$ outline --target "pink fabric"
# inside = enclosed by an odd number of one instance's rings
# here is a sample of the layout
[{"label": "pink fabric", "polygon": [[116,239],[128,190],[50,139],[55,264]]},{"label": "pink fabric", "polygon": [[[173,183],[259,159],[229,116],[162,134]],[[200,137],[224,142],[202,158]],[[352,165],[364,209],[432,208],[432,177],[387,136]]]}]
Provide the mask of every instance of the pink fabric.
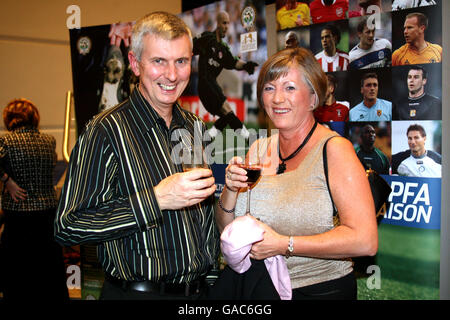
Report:
[{"label": "pink fabric", "polygon": [[[247,271],[251,265],[249,254],[253,243],[257,242],[263,239],[263,229],[259,226],[255,220],[248,216],[243,216],[235,219],[233,222],[226,226],[221,235],[221,245],[222,253],[229,266],[235,271],[239,273],[243,273]],[[271,257],[264,259],[266,267],[274,285],[282,300],[291,300],[292,294],[291,284],[286,263],[282,255]]]}]

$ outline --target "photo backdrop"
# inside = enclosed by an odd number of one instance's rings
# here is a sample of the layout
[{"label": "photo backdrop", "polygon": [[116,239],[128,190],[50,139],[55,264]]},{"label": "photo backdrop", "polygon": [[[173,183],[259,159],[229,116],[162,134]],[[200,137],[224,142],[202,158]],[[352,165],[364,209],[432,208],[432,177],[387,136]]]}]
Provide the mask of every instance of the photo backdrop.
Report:
[{"label": "photo backdrop", "polygon": [[[389,172],[381,176],[392,186],[392,192],[389,198],[389,205],[383,210],[379,225],[379,250],[374,259],[362,258],[355,259],[355,266],[358,273],[358,299],[439,299],[439,281],[441,177],[400,176],[396,170],[401,162],[410,156],[407,132],[408,126],[418,124],[425,129],[427,155],[440,164],[441,145],[442,138],[441,117],[435,116],[431,119],[425,119],[426,115],[419,116],[420,102],[409,101],[411,119],[403,120],[391,116],[388,120],[379,121],[375,118],[365,122],[325,122],[328,126],[351,140],[357,151],[362,142],[361,136],[364,126],[370,124],[376,131],[375,147],[389,160]],[[360,7],[360,1],[354,0],[345,1],[335,0],[330,7],[325,7],[322,0],[296,1],[309,6],[311,18],[309,23],[286,29],[278,28],[277,35],[278,50],[285,49],[286,35],[291,31],[297,35],[299,46],[308,48],[316,55],[322,52],[321,31],[331,24],[340,30],[340,39],[334,44],[350,62],[360,59],[346,67],[326,70],[338,79],[335,94],[336,101],[349,101],[349,111],[364,100],[361,91],[361,78],[365,73],[372,72],[378,76],[378,99],[383,99],[396,108],[403,105],[409,91],[407,81],[408,73],[412,65],[391,66],[391,54],[405,44],[404,25],[406,15],[415,12],[424,13],[428,18],[428,26],[425,32],[425,41],[442,46],[442,12],[441,1],[422,1],[421,7],[411,7],[416,2],[395,0],[367,1],[368,5],[376,3],[377,7]],[[370,17],[370,13],[374,13],[370,20],[375,27],[375,39],[385,39],[377,42],[377,52],[359,59],[361,53],[358,46],[360,39],[357,28],[359,22]],[[430,63],[419,64],[427,71],[426,93],[435,97],[440,101],[442,97],[442,64],[431,59]],[[276,10],[286,9],[286,0],[276,0]],[[427,164],[427,159],[415,161],[419,169]],[[370,265],[378,266],[378,275]],[[376,276],[381,278],[378,284]]]}]

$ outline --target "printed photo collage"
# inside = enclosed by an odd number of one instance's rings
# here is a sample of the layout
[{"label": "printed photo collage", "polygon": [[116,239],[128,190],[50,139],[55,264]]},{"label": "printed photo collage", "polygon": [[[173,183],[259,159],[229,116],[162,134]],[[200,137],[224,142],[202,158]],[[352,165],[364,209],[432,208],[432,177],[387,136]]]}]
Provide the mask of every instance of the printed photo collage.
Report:
[{"label": "printed photo collage", "polygon": [[310,48],[329,79],[326,103],[315,110],[316,119],[352,141],[358,156],[366,169],[371,168],[379,173],[414,177],[441,178],[442,64],[442,1],[430,0],[414,1],[406,0],[318,0],[304,1],[276,0],[277,35],[277,50],[296,46]]}]

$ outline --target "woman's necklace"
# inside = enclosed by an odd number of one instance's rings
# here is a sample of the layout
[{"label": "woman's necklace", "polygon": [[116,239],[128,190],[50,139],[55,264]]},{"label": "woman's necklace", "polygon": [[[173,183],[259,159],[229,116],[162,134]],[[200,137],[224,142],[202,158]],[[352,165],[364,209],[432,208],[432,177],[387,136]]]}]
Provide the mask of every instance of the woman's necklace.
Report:
[{"label": "woman's necklace", "polygon": [[279,159],[283,162],[278,166],[277,170],[277,174],[282,174],[286,170],[286,166],[285,162],[291,159],[297,155],[300,151],[307,143],[311,137],[315,130],[317,126],[317,121],[315,121],[315,122],[308,134],[298,148],[286,158],[281,158],[280,148],[278,148]]}]

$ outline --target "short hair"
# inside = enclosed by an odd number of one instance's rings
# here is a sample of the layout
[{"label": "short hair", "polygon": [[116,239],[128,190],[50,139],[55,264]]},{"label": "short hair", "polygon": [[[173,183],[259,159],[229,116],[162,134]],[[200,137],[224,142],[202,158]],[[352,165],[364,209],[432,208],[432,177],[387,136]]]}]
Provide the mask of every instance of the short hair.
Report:
[{"label": "short hair", "polygon": [[276,80],[285,75],[289,72],[290,68],[299,68],[302,73],[303,79],[305,83],[316,97],[314,109],[323,104],[327,89],[327,78],[321,67],[310,50],[298,47],[300,48],[290,48],[279,51],[270,57],[268,59],[261,68],[257,82],[257,97],[259,105],[263,108],[264,106],[262,95],[264,85],[269,82]]},{"label": "short hair", "polygon": [[373,72],[368,72],[370,73],[366,73],[362,76],[361,81],[361,87],[365,86],[364,85],[364,82],[365,80],[370,78],[374,78],[378,80],[378,78],[377,74]]},{"label": "short hair", "polygon": [[408,71],[408,75],[410,70],[418,70],[422,71],[422,79],[427,79],[427,73],[426,69],[421,66],[417,65],[413,65],[413,67],[412,65]]},{"label": "short hair", "polygon": [[335,25],[331,24],[328,24],[324,26],[321,31],[325,30],[329,30],[334,38],[335,36],[336,38],[336,45],[340,42],[341,38],[341,33],[339,29]]},{"label": "short hair", "polygon": [[418,22],[418,26],[424,26],[425,28],[425,30],[428,26],[428,19],[426,15],[422,13],[418,12],[414,12],[412,13],[408,13],[410,14],[406,15],[405,20],[411,18],[416,17]]},{"label": "short hair", "polygon": [[328,82],[329,83],[333,84],[333,86],[336,90],[338,82],[337,81],[336,77],[332,74],[330,73],[328,73],[326,74]]},{"label": "short hair", "polygon": [[364,29],[365,26],[366,28],[366,25],[369,30],[376,29],[374,25],[372,29],[368,27],[368,19],[370,19],[366,16],[365,15],[359,23],[358,22],[357,28],[357,32],[362,33],[363,33]]},{"label": "short hair", "polygon": [[138,61],[140,61],[143,48],[143,37],[149,34],[156,35],[166,40],[171,40],[179,38],[185,35],[187,35],[192,42],[192,34],[189,28],[182,19],[173,14],[161,11],[157,11],[146,15],[137,21],[133,27],[131,39],[131,51],[133,51]]},{"label": "short hair", "polygon": [[407,130],[406,135],[408,135],[410,131],[419,131],[422,137],[426,137],[426,132],[422,126],[418,124],[413,124],[409,126]]},{"label": "short hair", "polygon": [[31,127],[37,129],[40,121],[40,116],[37,107],[29,100],[22,98],[18,99],[15,99],[8,103],[3,112],[3,119],[5,127],[9,131],[22,127]]}]

